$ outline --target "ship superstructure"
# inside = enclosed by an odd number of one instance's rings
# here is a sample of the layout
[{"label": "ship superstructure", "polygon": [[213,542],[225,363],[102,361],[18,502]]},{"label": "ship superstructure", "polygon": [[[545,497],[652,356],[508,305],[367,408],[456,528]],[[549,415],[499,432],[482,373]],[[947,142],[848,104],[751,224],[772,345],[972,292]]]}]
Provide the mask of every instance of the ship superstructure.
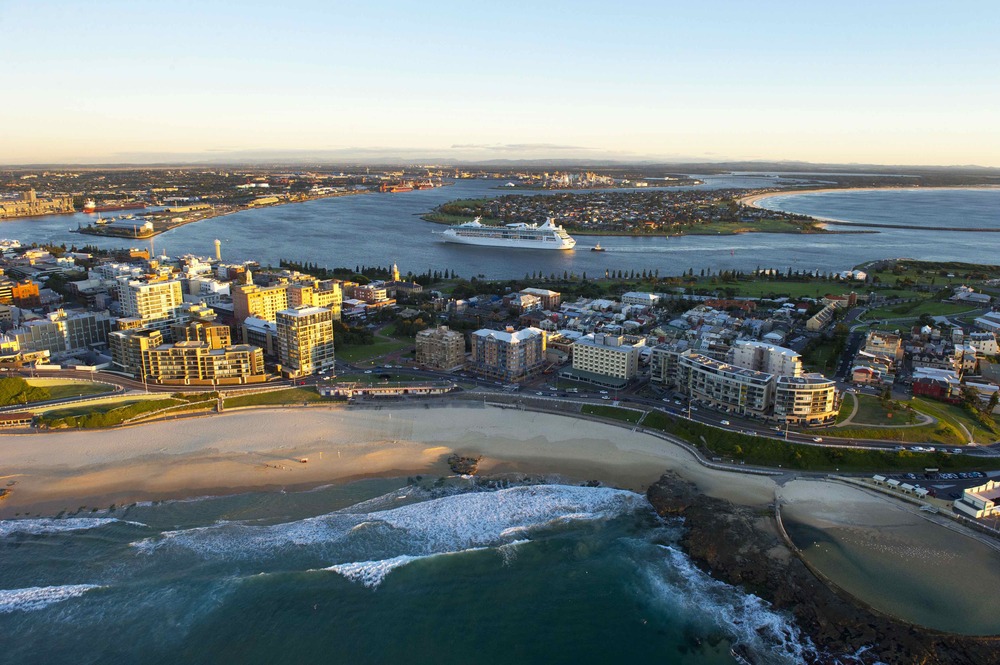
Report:
[{"label": "ship superstructure", "polygon": [[454,226],[441,233],[446,242],[498,247],[534,249],[567,250],[573,249],[576,242],[560,225],[556,225],[551,217],[542,225],[522,223],[515,223],[498,226],[483,225],[478,217],[472,221]]}]

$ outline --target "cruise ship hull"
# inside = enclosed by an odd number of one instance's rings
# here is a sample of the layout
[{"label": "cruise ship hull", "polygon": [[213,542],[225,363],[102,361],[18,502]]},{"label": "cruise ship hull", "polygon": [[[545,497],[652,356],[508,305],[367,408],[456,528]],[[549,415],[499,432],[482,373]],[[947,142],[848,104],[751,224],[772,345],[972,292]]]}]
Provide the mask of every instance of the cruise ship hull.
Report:
[{"label": "cruise ship hull", "polygon": [[465,237],[454,235],[445,232],[441,234],[445,242],[461,244],[518,249],[561,250],[572,250],[575,245],[574,239],[567,243],[543,241],[528,241],[517,239],[491,238],[485,237]]}]

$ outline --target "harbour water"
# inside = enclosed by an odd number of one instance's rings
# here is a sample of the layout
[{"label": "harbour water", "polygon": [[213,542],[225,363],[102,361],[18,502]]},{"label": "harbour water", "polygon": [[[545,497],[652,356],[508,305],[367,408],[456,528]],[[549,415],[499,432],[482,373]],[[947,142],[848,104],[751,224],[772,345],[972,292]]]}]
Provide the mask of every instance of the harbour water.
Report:
[{"label": "harbour water", "polygon": [[[330,267],[399,264],[403,271],[450,270],[464,277],[519,278],[530,273],[603,275],[605,271],[656,271],[665,276],[703,268],[751,271],[759,266],[781,269],[839,271],[873,259],[904,256],[920,259],[994,264],[1000,235],[991,233],[931,231],[920,226],[1000,227],[1000,189],[976,189],[791,194],[765,200],[772,208],[849,220],[899,224],[900,229],[870,229],[878,233],[842,233],[825,235],[745,234],[736,236],[636,237],[579,237],[575,251],[504,250],[444,243],[439,237],[442,226],[423,221],[420,216],[447,200],[502,195],[496,180],[462,180],[443,188],[394,194],[370,194],[318,200],[304,203],[246,211],[177,228],[154,239],[157,253],[212,255],[214,238],[221,239],[224,260],[238,261],[252,259],[275,266],[282,257]],[[30,242],[118,247],[131,245],[123,240],[81,235],[70,230],[90,219],[81,214],[0,223],[0,237]],[[770,178],[734,176],[703,176],[706,188],[760,188],[775,184]],[[588,251],[599,240],[605,252]]]},{"label": "harbour water", "polygon": [[6,662],[29,663],[408,662],[603,663],[612,662],[731,663],[734,644],[758,663],[799,663],[812,647],[789,620],[757,598],[714,580],[696,568],[677,546],[679,526],[657,519],[642,495],[623,490],[559,485],[516,486],[500,489],[424,488],[384,478],[296,493],[263,493],[135,506],[68,517],[5,520],[0,523],[0,645]]}]

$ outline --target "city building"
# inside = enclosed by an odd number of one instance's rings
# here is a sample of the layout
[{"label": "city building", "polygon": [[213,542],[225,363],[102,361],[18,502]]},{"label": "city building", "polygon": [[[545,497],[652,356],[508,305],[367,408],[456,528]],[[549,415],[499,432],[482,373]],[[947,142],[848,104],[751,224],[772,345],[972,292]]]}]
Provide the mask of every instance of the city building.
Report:
[{"label": "city building", "polygon": [[227,325],[216,324],[204,321],[192,321],[187,323],[179,323],[171,326],[172,339],[176,342],[187,341],[199,341],[207,343],[211,349],[221,349],[232,345],[231,329]]},{"label": "city building", "polygon": [[678,383],[677,388],[689,398],[716,409],[733,411],[737,415],[765,418],[772,416],[775,376],[727,364],[702,355],[688,352],[679,357],[676,373]]},{"label": "city building", "polygon": [[247,345],[227,346],[223,348],[213,348],[208,342],[193,340],[160,345],[156,347],[141,349],[142,363],[146,380],[163,384],[180,385],[230,385],[261,382],[268,380],[264,368],[263,354],[260,348]]},{"label": "city building", "polygon": [[1,337],[6,342],[4,346],[15,353],[29,354],[44,351],[53,356],[102,347],[107,344],[112,320],[107,312],[73,311],[68,312],[61,309],[50,313],[44,318],[24,322]]},{"label": "city building", "polygon": [[802,364],[800,354],[790,349],[761,342],[738,340],[733,343],[730,352],[729,362],[736,366],[781,376],[797,377],[802,374]]},{"label": "city building", "polygon": [[509,382],[518,381],[540,372],[545,364],[546,350],[546,332],[536,328],[526,328],[515,332],[511,329],[504,331],[482,329],[471,333],[472,351],[468,365],[470,370],[481,375]]},{"label": "city building", "polygon": [[242,338],[246,343],[261,348],[267,357],[275,357],[277,352],[276,340],[277,330],[276,323],[253,317],[247,317],[241,325]]},{"label": "city building", "polygon": [[184,306],[181,280],[163,280],[157,279],[139,280],[121,276],[118,280],[118,296],[122,318],[139,320],[138,327],[161,329],[169,334],[170,325],[182,321]]},{"label": "city building", "polygon": [[803,425],[825,425],[834,423],[840,408],[839,394],[835,382],[819,375],[806,375],[804,376],[778,376],[775,385],[773,414],[775,418],[788,424]]},{"label": "city building", "polygon": [[289,305],[287,284],[278,284],[271,286],[257,286],[252,281],[252,275],[248,269],[247,274],[248,283],[231,287],[231,295],[233,302],[235,318],[238,324],[250,316],[268,321],[276,321],[277,312],[287,309]]},{"label": "city building", "polygon": [[54,214],[71,213],[75,212],[72,196],[57,196],[47,199],[37,197],[36,193],[33,189],[21,193],[18,200],[0,200],[0,220],[21,217],[37,216]]},{"label": "city building", "polygon": [[627,292],[621,295],[621,301],[623,305],[653,306],[659,302],[660,298],[658,294],[643,292]]},{"label": "city building", "polygon": [[1000,312],[989,312],[974,320],[975,325],[979,330],[997,333],[1000,333]]},{"label": "city building", "polygon": [[287,307],[309,306],[326,308],[331,310],[334,320],[341,321],[341,312],[343,297],[341,286],[338,282],[331,280],[322,281],[318,280],[308,280],[291,283],[287,287]]},{"label": "city building", "polygon": [[955,510],[974,519],[979,519],[1000,514],[1000,506],[998,502],[1000,498],[1000,483],[995,480],[989,480],[985,484],[965,489],[962,496],[953,503]]},{"label": "city building", "polygon": [[296,308],[282,310],[276,313],[276,333],[280,370],[287,376],[303,376],[334,368],[334,347],[333,316],[331,310],[326,308],[301,306]]},{"label": "city building", "polygon": [[521,290],[520,293],[535,296],[539,298],[541,302],[541,307],[546,310],[553,311],[559,310],[561,303],[561,293],[547,289],[533,288],[526,288]]},{"label": "city building", "polygon": [[572,345],[572,367],[560,373],[562,377],[618,388],[623,387],[637,376],[640,345],[625,344],[623,336],[599,333],[579,337]]},{"label": "city building", "polygon": [[446,326],[442,326],[435,328],[428,328],[416,333],[416,360],[418,364],[446,371],[461,368],[465,362],[465,338],[462,333],[451,330]]},{"label": "city building", "polygon": [[988,331],[986,332],[973,332],[968,335],[968,344],[974,348],[976,353],[983,356],[995,356],[1000,355],[1000,349],[998,345],[995,332]]},{"label": "city building", "polygon": [[161,346],[164,342],[163,334],[160,330],[152,329],[131,329],[111,332],[108,336],[109,347],[111,352],[113,367],[117,370],[145,379],[149,372],[149,367],[145,364],[143,354],[146,350]]},{"label": "city building", "polygon": [[[705,356],[679,343],[675,346],[659,345],[651,350],[651,381],[676,391],[694,401],[710,407],[739,415],[765,419],[775,419],[780,422],[799,425],[820,425],[834,422],[840,406],[840,395],[834,382],[818,374],[781,375],[742,367]],[[789,366],[779,352],[774,354],[774,366],[780,368]]]}]

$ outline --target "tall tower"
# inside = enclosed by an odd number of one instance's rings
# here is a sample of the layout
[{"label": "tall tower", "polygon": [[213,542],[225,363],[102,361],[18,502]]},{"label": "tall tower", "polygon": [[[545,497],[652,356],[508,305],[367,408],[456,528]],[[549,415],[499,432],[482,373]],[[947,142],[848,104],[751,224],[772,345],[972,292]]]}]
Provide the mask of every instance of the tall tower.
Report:
[{"label": "tall tower", "polygon": [[400,276],[398,268],[396,263],[393,263],[392,267],[391,276],[391,280],[395,282],[400,282]]},{"label": "tall tower", "polygon": [[216,260],[221,262],[221,242],[219,239],[215,239],[214,242],[215,250],[215,254]]}]

